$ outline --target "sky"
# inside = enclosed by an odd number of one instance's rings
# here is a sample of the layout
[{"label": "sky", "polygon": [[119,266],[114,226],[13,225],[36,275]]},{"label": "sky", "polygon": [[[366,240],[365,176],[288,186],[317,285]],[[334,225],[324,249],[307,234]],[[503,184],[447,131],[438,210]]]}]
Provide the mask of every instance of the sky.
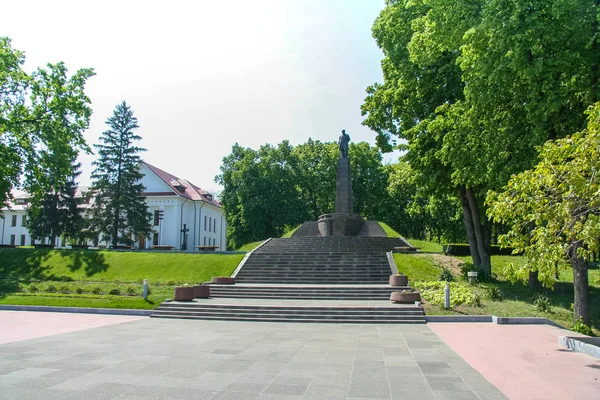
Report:
[{"label": "sky", "polygon": [[[311,139],[334,142],[344,128],[354,142],[365,141],[375,144],[375,133],[363,126],[360,111],[367,85],[382,81],[380,62],[383,56],[371,35],[372,24],[385,5],[385,0],[289,0],[105,1],[3,1],[0,17],[0,36],[9,36],[14,48],[25,52],[27,73],[49,62],[64,61],[71,73],[80,68],[93,67],[97,74],[86,84],[86,93],[91,98],[93,113],[89,128],[84,135],[90,146],[97,142],[117,104],[124,100],[131,106],[140,126],[136,133],[142,136],[143,159],[156,166],[207,190],[217,192],[222,189],[213,181],[220,170],[222,158],[228,155],[235,143],[255,149],[266,143],[275,144],[287,139],[293,146]],[[81,184],[89,185],[94,155],[82,155]],[[395,161],[397,153],[384,156],[386,163]]]}]

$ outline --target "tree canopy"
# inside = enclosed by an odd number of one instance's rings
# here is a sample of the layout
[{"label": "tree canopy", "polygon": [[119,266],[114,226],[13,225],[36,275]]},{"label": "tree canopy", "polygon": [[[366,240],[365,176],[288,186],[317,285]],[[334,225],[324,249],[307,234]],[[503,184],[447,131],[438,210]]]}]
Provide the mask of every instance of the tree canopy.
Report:
[{"label": "tree canopy", "polygon": [[600,251],[600,103],[596,103],[588,112],[588,128],[567,138],[546,142],[541,150],[539,163],[533,168],[512,177],[502,193],[490,192],[488,198],[489,212],[495,219],[508,225],[511,231],[500,237],[501,242],[525,253],[528,262],[520,269],[511,264],[505,273],[514,280],[525,280],[531,270],[538,271],[540,279],[548,287],[554,283],[555,268],[570,259],[573,267],[575,290],[575,320],[581,316],[586,324],[590,324],[590,312],[587,300],[588,292],[587,263],[594,251]]},{"label": "tree canopy", "polygon": [[12,48],[10,39],[0,36],[0,157],[2,161],[0,168],[0,207],[5,206],[10,199],[12,188],[23,187],[33,196],[40,198],[50,189],[46,177],[50,175],[51,168],[54,181],[63,184],[69,179],[73,160],[75,160],[79,151],[89,151],[82,133],[87,129],[92,112],[89,99],[84,92],[85,82],[94,75],[93,69],[80,69],[69,77],[64,63],[50,64],[29,74],[22,69],[25,59],[24,53]]},{"label": "tree canopy", "polygon": [[583,111],[598,98],[598,66],[600,62],[598,47],[598,6],[594,0],[580,0],[564,2],[513,0],[390,0],[373,25],[373,35],[385,56],[382,62],[384,82],[369,86],[362,109],[365,124],[376,132],[378,146],[385,151],[396,145],[396,136],[404,141],[399,145],[407,151],[405,158],[416,172],[419,186],[437,196],[448,195],[460,196],[473,262],[486,272],[490,272],[489,248],[491,236],[491,222],[486,217],[484,200],[487,190],[501,188],[513,174],[531,167],[536,162],[537,148],[549,139],[561,137],[584,126]]}]

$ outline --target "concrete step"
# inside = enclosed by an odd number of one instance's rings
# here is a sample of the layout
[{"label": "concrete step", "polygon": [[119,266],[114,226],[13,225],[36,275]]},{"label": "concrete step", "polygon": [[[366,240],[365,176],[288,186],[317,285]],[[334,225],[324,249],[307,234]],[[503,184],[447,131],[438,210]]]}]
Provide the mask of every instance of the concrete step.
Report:
[{"label": "concrete step", "polygon": [[299,305],[274,303],[252,304],[214,303],[210,300],[199,302],[166,302],[153,312],[152,317],[159,318],[210,319],[288,322],[326,322],[349,323],[425,323],[424,313],[421,307],[411,306],[352,306],[334,305],[330,306],[320,305]]},{"label": "concrete step", "polygon": [[399,321],[395,319],[380,319],[366,320],[359,318],[355,319],[341,320],[334,318],[297,319],[288,317],[270,318],[261,316],[235,317],[219,315],[203,316],[188,316],[166,315],[151,315],[151,317],[156,318],[186,319],[191,320],[217,320],[240,321],[267,322],[303,323],[333,323],[356,324],[396,324],[400,323],[405,324],[426,324],[426,320],[423,318],[408,319]]}]

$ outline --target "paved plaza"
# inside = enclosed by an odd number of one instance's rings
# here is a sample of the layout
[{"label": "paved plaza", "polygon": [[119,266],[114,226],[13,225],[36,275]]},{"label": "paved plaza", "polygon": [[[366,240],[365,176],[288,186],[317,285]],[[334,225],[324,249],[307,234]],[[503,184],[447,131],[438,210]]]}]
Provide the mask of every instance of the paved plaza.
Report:
[{"label": "paved plaza", "polygon": [[[377,325],[373,324],[311,324],[153,319],[144,317],[97,316],[70,314],[0,311],[0,378],[0,399],[261,399],[506,399],[499,388],[511,398],[588,398],[566,388],[574,397],[564,397],[561,391],[550,397],[552,381],[530,381],[533,388],[519,396],[519,389],[528,383],[509,376],[503,381],[496,378],[515,365],[517,374],[525,368],[536,368],[539,359],[517,360],[522,354],[518,347],[513,353],[502,350],[511,338],[494,337],[484,346],[478,336],[484,329],[505,328],[492,324]],[[600,369],[591,367],[599,361],[581,354],[559,351],[555,343],[549,368],[562,369],[556,361],[576,359],[598,376]],[[598,380],[590,382],[588,393],[598,393]],[[550,391],[535,392],[537,385],[550,385]],[[497,350],[489,350],[491,340],[498,340]],[[465,339],[461,342],[452,331],[452,326]],[[100,317],[101,323],[91,323],[92,317]],[[2,341],[10,330],[14,331],[10,339]],[[507,383],[517,388],[516,392],[507,389]],[[571,372],[567,368],[562,371],[568,379]],[[539,353],[540,348],[531,348],[530,353]],[[39,337],[33,338],[29,330],[34,330]],[[33,322],[22,325],[27,318]]]}]

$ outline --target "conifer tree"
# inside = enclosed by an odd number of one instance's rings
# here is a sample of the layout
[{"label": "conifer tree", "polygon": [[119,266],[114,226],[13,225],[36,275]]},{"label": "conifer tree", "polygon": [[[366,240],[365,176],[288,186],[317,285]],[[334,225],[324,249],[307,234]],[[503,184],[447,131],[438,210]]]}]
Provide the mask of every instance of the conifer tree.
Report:
[{"label": "conifer tree", "polygon": [[113,247],[122,244],[131,245],[133,236],[146,236],[151,232],[150,217],[143,193],[145,187],[139,182],[144,175],[138,170],[141,159],[139,153],[146,150],[134,144],[142,138],[133,132],[140,126],[131,109],[124,100],[121,104],[117,105],[112,116],[105,122],[109,127],[100,137],[100,144],[95,144],[98,154],[98,159],[92,164],[96,167],[92,175],[93,183],[92,187],[95,197],[95,201],[92,213],[97,230],[101,233],[103,240],[108,240]]},{"label": "conifer tree", "polygon": [[43,195],[33,195],[28,210],[28,228],[33,238],[38,240],[49,237],[51,246],[56,245],[56,238],[62,236],[70,238],[79,236],[83,223],[83,217],[75,196],[77,188],[76,179],[81,173],[80,168],[81,164],[72,162],[70,167],[71,171],[66,178],[53,169],[49,171],[39,179],[41,186],[45,188]]}]

